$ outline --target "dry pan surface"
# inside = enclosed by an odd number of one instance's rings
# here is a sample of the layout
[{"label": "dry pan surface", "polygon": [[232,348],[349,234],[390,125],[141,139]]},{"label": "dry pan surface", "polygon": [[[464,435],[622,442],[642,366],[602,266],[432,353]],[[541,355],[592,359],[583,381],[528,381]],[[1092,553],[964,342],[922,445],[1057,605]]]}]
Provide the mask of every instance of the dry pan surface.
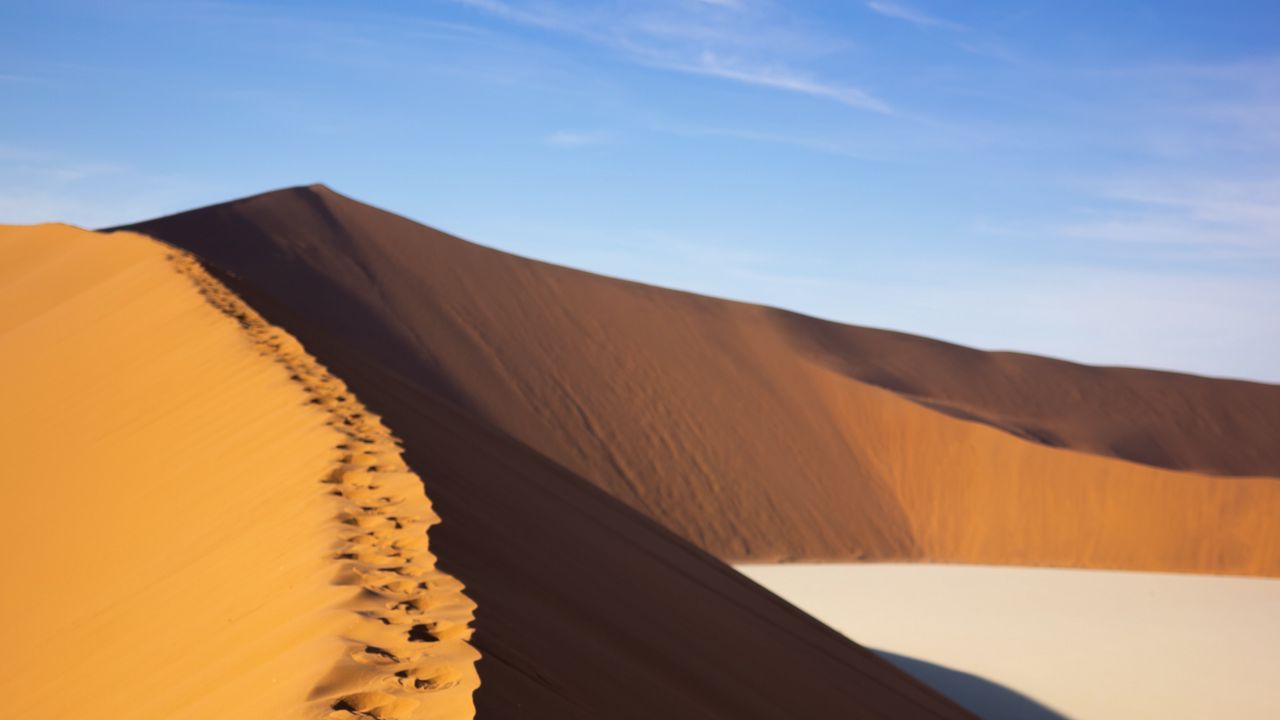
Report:
[{"label": "dry pan surface", "polygon": [[1280,717],[1280,689],[1275,672],[1280,666],[1280,579],[1133,572],[915,564],[741,565],[738,570],[840,631],[869,646],[910,660],[902,665],[984,718],[995,720],[1059,720],[1064,717],[1086,720],[1128,720],[1134,718],[1269,720]]},{"label": "dry pan surface", "polygon": [[0,228],[0,435],[7,461],[0,497],[11,517],[0,529],[7,579],[0,593],[0,640],[14,650],[0,665],[0,711],[11,717],[104,718],[471,718],[477,653],[468,644],[473,607],[458,582],[435,569],[425,530],[438,520],[389,432],[287,334],[268,325],[185,256],[141,236],[123,233],[108,236],[54,225]]}]

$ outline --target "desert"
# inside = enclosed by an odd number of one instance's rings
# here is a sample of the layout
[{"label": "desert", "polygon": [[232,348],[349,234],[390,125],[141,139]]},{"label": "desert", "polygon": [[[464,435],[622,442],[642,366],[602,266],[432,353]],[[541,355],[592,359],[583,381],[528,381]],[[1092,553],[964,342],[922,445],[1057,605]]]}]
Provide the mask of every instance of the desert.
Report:
[{"label": "desert", "polygon": [[1054,3],[887,0],[799,4],[749,0],[473,0],[298,3],[279,0],[0,3],[0,473],[0,642],[0,716],[68,720],[916,720],[1092,720],[1280,718],[1280,134],[1280,11],[1264,2]]},{"label": "desert", "polygon": [[[1181,664],[1239,661],[1252,670],[1168,692],[1164,712],[1194,718],[1218,692],[1242,698],[1237,717],[1262,717],[1274,703],[1256,673],[1272,665],[1267,634],[1242,633],[1224,619],[1264,626],[1274,590],[1276,570],[1275,481],[1267,473],[1270,445],[1238,432],[1241,453],[1206,444],[1162,408],[1190,403],[1259,434],[1279,418],[1273,386],[984,353],[891,332],[820,324],[808,318],[586,274],[485,249],[314,185],[273,192],[101,233],[54,225],[6,228],[8,441],[19,447],[17,473],[43,482],[6,486],[13,507],[57,501],[57,518],[10,525],[10,548],[53,533],[14,568],[46,592],[7,597],[9,616],[67,618],[12,626],[12,643],[48,648],[11,672],[6,696],[18,712],[45,708],[67,717],[103,707],[140,716],[212,716],[232,705],[248,716],[452,718],[519,711],[530,717],[728,712],[735,717],[864,713],[866,717],[1060,716],[1121,717],[1152,704],[1126,705],[1066,680],[1085,659],[1102,652],[1098,672],[1153,693]],[[1149,648],[1133,621],[1157,588],[1200,613],[1168,624],[1217,630],[1171,642],[1160,665],[1139,661]],[[83,636],[98,650],[77,657],[99,668],[94,693],[62,696],[41,682]],[[1146,429],[1146,456],[1104,440],[1117,416]],[[1010,634],[1043,649],[1029,678],[1021,655],[997,650]],[[737,690],[765,659],[779,681],[744,696]],[[1026,699],[978,693],[955,677],[979,677]],[[65,560],[96,570],[59,582]],[[1081,606],[1093,596],[1117,598],[1105,611]],[[982,621],[979,607],[1004,604],[1006,611]],[[1063,396],[1104,398],[1101,406],[1065,402]],[[1227,652],[1213,643],[1237,633]]]}]

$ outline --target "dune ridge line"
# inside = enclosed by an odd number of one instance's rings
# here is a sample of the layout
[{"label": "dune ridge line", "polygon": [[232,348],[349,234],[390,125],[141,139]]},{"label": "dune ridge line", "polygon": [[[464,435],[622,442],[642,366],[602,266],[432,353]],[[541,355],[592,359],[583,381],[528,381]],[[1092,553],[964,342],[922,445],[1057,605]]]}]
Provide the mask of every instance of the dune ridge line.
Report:
[{"label": "dune ridge line", "polygon": [[[1280,442],[1280,386],[1134,369],[1094,367],[1015,353],[992,353],[894,332],[843,325],[767,307],[731,302],[586,273],[484,248],[316,185],[275,191],[128,226],[196,254],[212,272],[306,342],[394,421],[411,453],[434,446],[433,469],[456,451],[420,439],[414,429],[428,411],[448,403],[586,480],[721,559],[735,562],[909,560],[1278,576],[1280,571]],[[400,415],[403,398],[386,396],[380,385],[429,391],[435,397]],[[453,484],[439,472],[437,502],[451,509]],[[496,603],[483,595],[478,570],[472,593],[490,613]],[[448,559],[472,568],[468,552],[451,550]],[[451,543],[453,523],[437,542]]]},{"label": "dune ridge line", "polygon": [[[192,253],[210,273],[272,323],[286,329],[372,407],[403,442],[404,457],[420,472],[429,468],[427,491],[446,522],[430,531],[430,546],[467,581],[466,591],[482,611],[474,639],[483,654],[478,671],[484,681],[473,697],[478,717],[571,720],[660,718],[675,720],[858,717],[973,717],[951,702],[875,655],[800,612],[537,450],[502,431],[418,366],[416,349],[388,334],[400,324],[428,317],[452,323],[449,307],[427,292],[431,282],[382,282],[380,264],[365,265],[364,241],[333,235],[333,225],[353,222],[303,194],[301,213],[280,212],[281,234],[307,245],[280,249],[255,223],[237,221],[231,213],[192,217],[181,232],[161,230],[157,239]],[[354,273],[351,288],[310,278],[283,276],[256,282],[265,269],[302,271],[321,256]],[[298,477],[306,493],[334,462],[343,436],[325,431],[317,461]],[[325,556],[332,540],[330,497],[318,493],[312,557]],[[361,288],[376,297],[400,297],[407,306],[371,315],[367,302],[350,291]],[[320,628],[328,646],[312,656],[326,660],[341,654],[340,627]],[[493,312],[505,312],[511,297],[486,283],[458,280],[494,299]],[[309,665],[291,699],[308,694],[329,665]],[[460,278],[468,264],[441,257],[431,264],[446,278]],[[419,343],[447,354],[458,340],[424,332]],[[432,245],[399,236],[394,230],[367,236],[427,251]],[[276,411],[316,409],[299,390],[288,402],[268,406]],[[262,357],[241,353],[281,371],[275,380],[287,390],[297,389],[280,366]],[[295,424],[330,431],[318,409]],[[194,294],[190,297],[221,321],[228,319]],[[339,590],[322,608],[336,608],[348,595]],[[158,254],[166,275],[190,287]],[[240,331],[230,322],[218,323],[239,340]],[[328,584],[327,566],[311,575]],[[332,612],[333,626],[350,616]],[[514,351],[509,356],[523,363],[528,354]],[[568,363],[576,352],[555,353]]]},{"label": "dune ridge line", "polygon": [[214,277],[191,254],[175,250],[165,256],[214,308],[237,321],[259,353],[282,364],[315,404],[330,416],[326,424],[348,439],[338,445],[342,459],[320,482],[340,505],[335,517],[335,584],[357,586],[360,592],[343,607],[352,613],[352,622],[343,637],[348,649],[325,677],[319,679],[308,700],[316,705],[314,716],[332,720],[371,718],[375,720],[463,719],[475,717],[472,695],[480,683],[475,664],[481,654],[469,643],[476,604],[465,595],[463,583],[436,567],[436,557],[429,551],[428,528],[441,522],[426,495],[420,478],[402,461],[400,441],[291,335],[272,325]]}]

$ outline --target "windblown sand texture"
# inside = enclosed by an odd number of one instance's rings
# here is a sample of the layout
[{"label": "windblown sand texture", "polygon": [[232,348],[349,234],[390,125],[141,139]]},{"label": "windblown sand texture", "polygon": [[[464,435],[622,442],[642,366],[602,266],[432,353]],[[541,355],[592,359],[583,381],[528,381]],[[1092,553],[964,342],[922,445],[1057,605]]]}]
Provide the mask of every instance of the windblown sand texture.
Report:
[{"label": "windblown sand texture", "polygon": [[[984,352],[892,332],[839,325],[768,308],[707,298],[583,273],[486,249],[314,186],[280,191],[139,224],[136,228],[190,250],[332,365],[363,374],[381,409],[388,384],[412,385],[604,490],[723,559],[755,562],[781,560],[918,560],[1269,575],[1280,571],[1280,441],[1280,386],[1131,369],[1091,367],[1020,354]],[[424,467],[443,462],[423,453]]]},{"label": "windblown sand texture", "polygon": [[12,653],[0,673],[0,708],[13,717],[103,718],[470,718],[477,653],[467,643],[473,606],[457,581],[439,571],[427,546],[427,528],[438,521],[387,429],[288,335],[269,325],[187,257],[139,235],[120,233],[108,237],[63,226],[0,228],[0,383],[8,464],[2,495],[12,517],[0,532],[6,551],[2,638]]},{"label": "windblown sand texture", "polygon": [[[428,494],[445,521],[431,531],[431,546],[477,604],[473,644],[481,655],[476,667],[482,682],[474,696],[478,718],[669,720],[813,718],[959,718],[968,713],[893,666],[796,609],[516,437],[458,387],[442,382],[443,364],[498,384],[491,390],[495,409],[526,361],[540,363],[540,353],[495,355],[483,323],[459,323],[459,317],[506,313],[519,301],[519,283],[508,288],[466,258],[473,246],[450,240],[467,251],[458,257],[434,256],[434,232],[324,191],[301,189],[251,201],[255,214],[245,215],[241,206],[222,206],[149,228],[192,254],[250,305],[298,338],[403,440],[404,458],[422,473]],[[530,409],[528,396],[516,392],[507,404],[530,433],[555,426],[560,400]],[[492,299],[475,305],[440,303],[434,285],[443,280]],[[561,353],[571,373],[583,339],[544,336],[545,352]],[[347,233],[352,214],[393,222],[389,232]],[[368,260],[382,246],[402,248],[409,256]],[[613,380],[629,387],[645,380],[618,372]],[[580,440],[598,448],[599,436],[584,433]],[[481,250],[480,259],[506,256]],[[496,362],[510,373],[492,375]],[[516,313],[511,327],[529,318]],[[395,263],[409,262],[407,276]]]}]

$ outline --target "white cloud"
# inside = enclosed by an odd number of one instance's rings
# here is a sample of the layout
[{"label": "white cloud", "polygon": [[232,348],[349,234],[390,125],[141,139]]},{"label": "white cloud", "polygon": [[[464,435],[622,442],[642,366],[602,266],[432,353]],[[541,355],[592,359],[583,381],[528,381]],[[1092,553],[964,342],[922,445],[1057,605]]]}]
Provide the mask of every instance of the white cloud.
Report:
[{"label": "white cloud", "polygon": [[142,174],[126,166],[109,163],[67,163],[64,153],[0,146],[0,182],[0,224],[29,224],[49,222],[64,222],[92,228],[118,224],[152,217],[192,204],[191,183],[179,177]]},{"label": "white cloud", "polygon": [[919,26],[955,30],[964,29],[961,25],[922,12],[900,3],[887,0],[871,0],[866,4],[870,10],[884,16],[904,21]]},{"label": "white cloud", "polygon": [[546,144],[559,147],[572,148],[603,145],[612,141],[613,137],[610,133],[595,131],[586,132],[580,131],[561,130],[551,133],[543,139]]},{"label": "white cloud", "polygon": [[1159,244],[1198,250],[1206,256],[1271,258],[1280,260],[1280,178],[1262,180],[1186,179],[1157,177],[1104,184],[1099,191],[1100,198],[1112,207],[1091,210],[1087,219],[1061,227],[1061,233],[1066,237],[1133,243]]},{"label": "white cloud", "polygon": [[[887,102],[856,86],[813,77],[774,59],[777,53],[770,51],[771,46],[793,49],[807,45],[822,45],[825,41],[815,37],[807,40],[760,24],[760,19],[752,19],[749,26],[729,26],[704,12],[696,12],[699,6],[742,7],[738,0],[699,0],[686,11],[666,14],[641,13],[601,14],[597,11],[575,13],[551,4],[540,4],[534,9],[517,8],[500,0],[456,0],[461,3],[511,22],[570,35],[617,52],[632,62],[665,70],[714,78],[830,100],[854,108],[890,115],[894,111]],[[732,47],[733,58],[721,51]]]},{"label": "white cloud", "polygon": [[558,12],[542,4],[535,10],[518,8],[500,0],[455,0],[463,4],[513,22],[555,31],[582,34],[584,29],[572,14]]},{"label": "white cloud", "polygon": [[686,137],[718,137],[754,143],[762,143],[795,148],[818,154],[862,160],[877,158],[877,154],[864,147],[834,142],[811,136],[797,134],[793,135],[763,132],[728,127],[692,126],[655,126],[650,129],[656,132]]},{"label": "white cloud", "polygon": [[752,67],[722,58],[707,50],[691,63],[656,63],[660,66],[689,73],[731,80],[741,83],[760,86],[832,100],[848,106],[884,114],[893,114],[893,109],[888,103],[856,87],[823,81],[784,68]]}]

